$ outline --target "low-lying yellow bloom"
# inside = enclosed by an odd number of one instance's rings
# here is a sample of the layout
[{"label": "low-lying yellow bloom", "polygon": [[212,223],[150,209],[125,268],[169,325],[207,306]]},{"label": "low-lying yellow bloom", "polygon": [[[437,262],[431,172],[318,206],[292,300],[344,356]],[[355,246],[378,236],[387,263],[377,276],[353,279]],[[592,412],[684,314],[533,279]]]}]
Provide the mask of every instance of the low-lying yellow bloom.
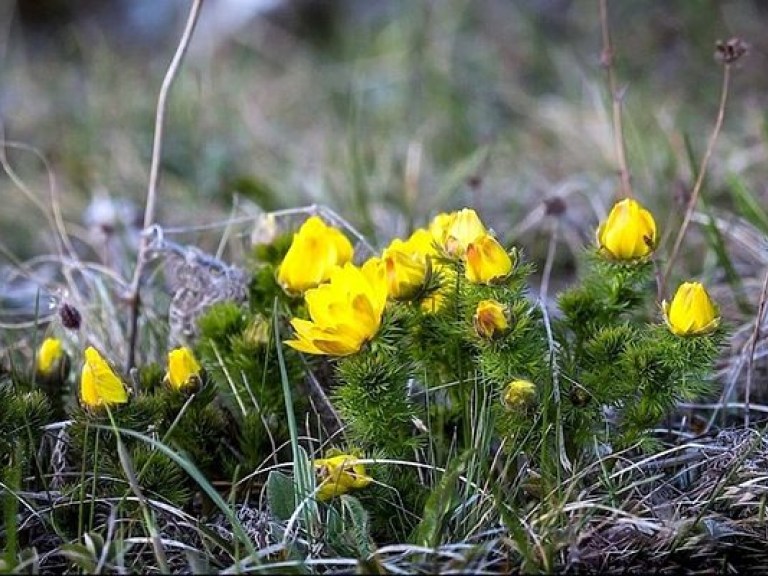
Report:
[{"label": "low-lying yellow bloom", "polygon": [[351,261],[353,254],[353,246],[342,232],[325,224],[321,218],[313,216],[306,220],[294,235],[292,243],[279,268],[276,279],[283,289],[290,294],[300,294],[328,280],[332,269]]},{"label": "low-lying yellow bloom", "polygon": [[190,389],[196,388],[200,385],[202,368],[189,348],[185,347],[180,347],[173,350],[168,353],[168,369],[165,378],[165,380],[170,387],[175,390]]},{"label": "low-lying yellow bloom", "polygon": [[473,283],[487,284],[504,279],[510,274],[513,266],[511,257],[498,242],[489,233],[477,238],[468,245],[466,251],[466,266],[465,273],[467,280]]},{"label": "low-lying yellow bloom", "polygon": [[482,338],[490,339],[500,335],[507,331],[509,324],[506,316],[507,310],[505,306],[495,300],[481,300],[476,307],[476,312],[473,318],[474,327],[478,335]]},{"label": "low-lying yellow bloom", "polygon": [[80,385],[80,397],[82,404],[89,408],[94,408],[126,403],[128,399],[128,394],[124,384],[97,350],[89,346],[85,351],[85,362],[82,369]]},{"label": "low-lying yellow bloom", "polygon": [[47,375],[51,373],[62,358],[64,354],[62,344],[60,340],[56,338],[48,337],[43,341],[38,350],[36,362],[38,372],[43,375]]},{"label": "low-lying yellow bloom", "polygon": [[509,409],[514,409],[527,406],[533,402],[536,394],[536,388],[534,384],[527,380],[518,379],[509,383],[505,389],[502,401],[505,407]]},{"label": "low-lying yellow bloom", "polygon": [[372,482],[372,478],[366,475],[365,468],[356,456],[342,454],[328,458],[315,460],[314,465],[320,483],[316,495],[319,500],[326,501],[355,489],[365,488]]},{"label": "low-lying yellow bloom", "polygon": [[628,198],[615,204],[605,221],[600,224],[597,230],[597,240],[600,250],[611,259],[621,261],[629,261],[644,258],[650,255],[656,249],[657,233],[655,220],[649,211],[644,208],[636,201]]},{"label": "low-lying yellow bloom", "polygon": [[429,264],[428,258],[436,253],[431,233],[425,229],[418,229],[405,241],[398,239],[393,240],[387,248],[382,252],[382,260],[385,267],[389,296],[398,300],[408,300],[414,298],[425,286]]},{"label": "low-lying yellow bloom", "polygon": [[718,327],[720,320],[717,309],[703,285],[697,282],[687,282],[680,285],[675,294],[670,305],[665,300],[662,304],[665,320],[671,331],[678,336],[690,336],[710,333]]},{"label": "low-lying yellow bloom", "polygon": [[306,292],[305,299],[311,321],[295,318],[291,322],[297,338],[285,343],[297,350],[312,354],[343,356],[355,353],[378,332],[387,298],[387,284],[384,267],[379,259],[373,258],[359,268],[349,263],[332,271],[329,282]]}]

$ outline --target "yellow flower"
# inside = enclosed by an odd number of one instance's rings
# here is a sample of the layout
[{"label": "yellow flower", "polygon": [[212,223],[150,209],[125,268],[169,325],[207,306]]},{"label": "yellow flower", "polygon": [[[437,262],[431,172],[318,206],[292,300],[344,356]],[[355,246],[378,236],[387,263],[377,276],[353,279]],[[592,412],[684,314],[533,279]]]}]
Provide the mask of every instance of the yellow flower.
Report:
[{"label": "yellow flower", "polygon": [[180,347],[173,350],[168,353],[168,369],[165,378],[165,380],[170,387],[175,390],[180,390],[190,388],[197,388],[200,384],[202,368],[189,348],[185,347]]},{"label": "yellow flower", "polygon": [[720,320],[716,306],[701,283],[695,282],[685,282],[678,288],[670,305],[665,300],[662,305],[666,322],[673,333],[679,336],[690,336],[710,333],[718,327]]},{"label": "yellow flower", "polygon": [[42,343],[37,354],[37,371],[43,375],[47,375],[51,373],[62,358],[64,354],[61,341],[59,339],[48,337]]},{"label": "yellow flower", "polygon": [[85,351],[85,362],[82,369],[80,387],[80,400],[87,408],[94,408],[106,405],[122,404],[128,402],[128,395],[125,386],[99,352],[92,347],[88,347]]},{"label": "yellow flower", "polygon": [[330,277],[331,270],[350,261],[353,255],[353,247],[349,240],[338,230],[325,224],[318,216],[309,217],[294,235],[292,243],[279,268],[277,276],[278,282],[288,294],[299,294],[324,282]]},{"label": "yellow flower", "polygon": [[436,243],[440,246],[444,246],[448,229],[456,213],[440,213],[434,217],[429,226],[429,231]]},{"label": "yellow flower", "polygon": [[382,257],[386,273],[389,296],[398,300],[408,300],[414,298],[424,287],[427,281],[428,263],[428,256],[436,254],[431,233],[425,229],[417,229],[406,242],[399,239],[394,239],[383,252]]},{"label": "yellow flower", "polygon": [[511,382],[505,388],[503,399],[503,403],[506,408],[511,409],[525,407],[532,403],[536,394],[536,388],[534,384],[527,380],[518,379]]},{"label": "yellow flower", "polygon": [[296,334],[296,339],[285,343],[297,350],[312,354],[323,354],[335,356],[345,356],[355,353],[378,332],[387,298],[387,284],[384,267],[379,259],[373,257],[360,268],[349,263],[332,271],[329,282],[306,292],[305,299],[311,321],[295,318],[291,322]]},{"label": "yellow flower", "polygon": [[366,475],[364,466],[354,455],[342,454],[328,458],[315,460],[314,464],[320,483],[317,493],[317,498],[322,501],[327,501],[334,497],[348,492],[353,489],[359,489],[367,487],[372,481],[371,477]]},{"label": "yellow flower", "polygon": [[451,215],[451,220],[445,228],[444,235],[441,240],[446,251],[449,255],[461,257],[466,251],[470,243],[474,242],[477,238],[486,235],[488,232],[476,212],[473,209],[465,208]]},{"label": "yellow flower", "polygon": [[615,204],[606,220],[600,224],[597,230],[597,240],[600,250],[614,260],[625,261],[635,260],[649,256],[656,247],[657,232],[655,220],[649,211],[643,208],[637,201],[628,198]]},{"label": "yellow flower", "polygon": [[473,321],[476,332],[482,338],[490,339],[504,333],[509,327],[508,321],[506,315],[508,309],[496,300],[483,300],[478,303]]},{"label": "yellow flower", "polygon": [[473,283],[488,284],[506,278],[511,272],[513,265],[511,257],[497,241],[489,234],[485,234],[468,245],[466,252],[466,268],[465,273],[467,280]]}]

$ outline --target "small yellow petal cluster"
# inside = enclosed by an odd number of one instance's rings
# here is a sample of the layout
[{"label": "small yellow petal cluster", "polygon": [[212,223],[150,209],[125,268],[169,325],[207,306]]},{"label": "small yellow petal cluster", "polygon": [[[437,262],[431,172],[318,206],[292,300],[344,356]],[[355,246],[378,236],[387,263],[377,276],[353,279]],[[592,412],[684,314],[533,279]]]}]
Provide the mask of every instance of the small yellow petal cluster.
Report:
[{"label": "small yellow petal cluster", "polygon": [[297,339],[286,341],[286,344],[297,350],[311,354],[345,356],[355,353],[378,332],[387,298],[387,283],[384,267],[379,259],[371,259],[359,268],[350,263],[332,270],[328,283],[309,290],[304,295],[311,321],[295,318],[291,322]]},{"label": "small yellow petal cluster", "polygon": [[520,379],[511,381],[505,388],[502,400],[505,407],[509,409],[515,409],[525,407],[532,403],[536,394],[536,388],[534,384],[527,380]]},{"label": "small yellow petal cluster", "polygon": [[393,240],[383,252],[381,258],[385,266],[389,296],[397,300],[408,300],[414,298],[424,287],[427,279],[430,257],[436,255],[432,234],[427,229],[418,229],[405,241],[398,239]]},{"label": "small yellow petal cluster", "polygon": [[355,489],[365,488],[372,482],[372,478],[366,475],[365,467],[354,455],[342,454],[328,458],[315,460],[314,465],[320,483],[317,493],[317,498],[322,501],[326,501]]},{"label": "small yellow petal cluster", "polygon": [[37,371],[43,375],[48,375],[54,370],[57,364],[62,358],[64,353],[61,341],[57,338],[47,337],[42,343],[39,348],[37,355]]},{"label": "small yellow petal cluster", "polygon": [[85,351],[85,361],[81,372],[80,391],[80,399],[83,405],[89,408],[95,408],[127,403],[128,399],[128,393],[123,383],[100,353],[94,347],[88,347]]},{"label": "small yellow petal cluster", "polygon": [[168,369],[165,377],[165,381],[172,389],[176,390],[195,389],[200,385],[202,368],[189,348],[185,347],[180,347],[173,350],[168,353]]},{"label": "small yellow petal cluster", "polygon": [[717,309],[703,285],[697,282],[684,282],[677,290],[671,303],[663,302],[662,306],[666,322],[669,328],[676,336],[691,336],[707,334],[712,332],[718,327],[720,320]]},{"label": "small yellow petal cluster", "polygon": [[495,300],[483,300],[478,303],[473,320],[474,326],[477,333],[481,338],[491,339],[500,335],[507,331],[509,324],[506,316],[508,311],[505,306]]},{"label": "small yellow petal cluster", "polygon": [[514,263],[509,254],[486,228],[475,211],[468,207],[450,214],[442,213],[435,217],[429,227],[436,243],[442,247],[447,255],[465,261],[465,278],[470,282],[478,284],[490,284],[504,279],[511,273]]},{"label": "small yellow petal cluster", "polygon": [[610,212],[606,220],[601,223],[597,230],[597,242],[601,252],[611,259],[618,261],[632,261],[648,257],[656,249],[657,235],[656,223],[651,213],[640,205],[637,201],[628,198],[616,203]]},{"label": "small yellow petal cluster", "polygon": [[277,281],[287,293],[297,295],[317,286],[329,279],[332,270],[337,266],[343,265],[352,260],[353,252],[352,245],[342,232],[325,224],[321,218],[313,216],[306,220],[294,235],[292,243],[281,264],[277,273]]}]

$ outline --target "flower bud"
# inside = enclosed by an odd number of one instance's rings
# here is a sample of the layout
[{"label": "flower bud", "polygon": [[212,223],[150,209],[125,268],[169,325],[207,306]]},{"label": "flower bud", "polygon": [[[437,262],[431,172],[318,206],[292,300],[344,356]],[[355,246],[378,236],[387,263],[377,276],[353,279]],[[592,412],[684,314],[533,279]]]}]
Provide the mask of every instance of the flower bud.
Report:
[{"label": "flower bud", "polygon": [[670,305],[665,300],[662,304],[665,320],[671,331],[677,336],[689,336],[707,334],[715,330],[719,324],[720,320],[716,306],[701,283],[695,282],[685,282],[678,288]]},{"label": "flower bud", "polygon": [[64,357],[64,353],[60,339],[48,337],[44,340],[38,350],[36,362],[37,372],[42,375],[48,375],[52,373]]},{"label": "flower bud", "polygon": [[605,221],[600,224],[597,230],[597,240],[600,251],[613,260],[622,261],[631,261],[647,257],[653,252],[656,246],[656,226],[653,216],[635,200],[627,198],[615,204]]},{"label": "flower bud", "polygon": [[465,208],[452,214],[450,220],[444,228],[443,237],[436,240],[442,243],[446,251],[449,255],[459,257],[463,256],[469,245],[479,237],[486,235],[488,232],[476,212],[473,209]]},{"label": "flower bud", "polygon": [[509,383],[505,389],[502,401],[505,407],[509,410],[526,407],[534,402],[536,394],[536,388],[534,384],[527,380],[518,379]]},{"label": "flower bud", "polygon": [[191,389],[195,389],[200,386],[202,368],[189,348],[185,347],[181,347],[173,350],[168,353],[168,369],[165,378],[166,383],[174,390]]},{"label": "flower bud", "polygon": [[507,311],[505,306],[494,300],[483,300],[478,303],[473,320],[474,326],[477,333],[481,338],[490,339],[500,335],[507,330],[509,326],[506,315]]}]

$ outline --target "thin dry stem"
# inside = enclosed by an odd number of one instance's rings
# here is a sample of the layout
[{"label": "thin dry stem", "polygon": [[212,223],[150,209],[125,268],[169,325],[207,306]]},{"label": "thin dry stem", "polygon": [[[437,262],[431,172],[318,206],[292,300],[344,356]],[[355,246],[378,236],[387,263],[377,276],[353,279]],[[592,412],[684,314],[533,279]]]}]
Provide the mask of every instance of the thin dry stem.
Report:
[{"label": "thin dry stem", "polygon": [[[203,0],[193,0],[184,30],[175,53],[164,78],[158,97],[154,131],[153,148],[143,225],[145,230],[154,223],[160,160],[162,150],[164,122],[167,100],[171,85],[176,76],[185,53],[189,45],[199,14]],[[146,235],[142,235],[138,251],[136,264],[128,297],[131,306],[130,313],[128,355],[126,363],[126,371],[130,370],[134,365],[140,301],[139,301],[141,277],[146,261],[149,240]]]},{"label": "thin dry stem", "polygon": [[605,69],[612,102],[612,116],[615,152],[618,165],[621,188],[621,196],[625,198],[633,196],[626,156],[626,149],[623,131],[622,112],[623,90],[621,94],[617,88],[613,64],[614,53],[609,29],[607,7],[607,0],[600,0],[600,16],[603,46],[601,57],[601,65]]},{"label": "thin dry stem", "polygon": [[669,276],[692,218],[701,190],[711,156],[717,139],[722,128],[730,83],[730,64],[724,64],[724,72],[719,105],[716,123],[709,140],[705,154],[699,167],[696,181],[686,209],[685,215],[677,236],[663,275],[661,281],[660,294],[664,295]]},{"label": "thin dry stem", "polygon": [[753,378],[753,367],[755,352],[760,336],[760,331],[765,310],[766,304],[766,299],[768,296],[768,271],[766,273],[761,292],[758,308],[751,340],[750,352],[747,362],[747,375],[745,395],[745,400],[744,425],[746,429],[750,424],[750,395]]}]

